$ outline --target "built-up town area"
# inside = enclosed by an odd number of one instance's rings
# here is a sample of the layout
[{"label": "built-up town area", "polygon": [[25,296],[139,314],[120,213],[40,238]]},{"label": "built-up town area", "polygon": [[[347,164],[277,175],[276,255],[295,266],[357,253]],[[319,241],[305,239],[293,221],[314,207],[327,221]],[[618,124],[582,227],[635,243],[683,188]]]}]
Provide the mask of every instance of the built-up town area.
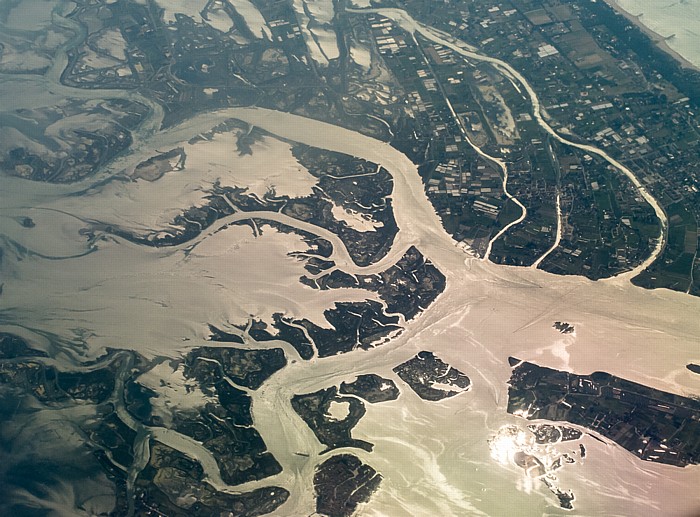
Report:
[{"label": "built-up town area", "polygon": [[[532,265],[554,242],[557,228],[556,197],[560,197],[562,228],[560,245],[539,264],[550,272],[602,278],[630,269],[649,254],[659,233],[659,220],[629,180],[600,156],[558,142],[533,119],[532,103],[523,86],[490,63],[466,57],[450,47],[407,34],[388,18],[373,16],[369,21],[379,51],[405,88],[409,107],[425,143],[413,147],[427,156],[421,168],[429,194],[450,232],[468,248],[482,255],[492,235],[520,215],[520,209],[505,198],[497,159],[503,162],[509,173],[507,190],[527,208],[527,218],[493,243],[490,258],[497,263]],[[627,21],[604,4],[584,2],[465,2],[457,17],[454,2],[406,2],[413,15],[433,27],[473,45],[477,53],[502,59],[523,75],[536,92],[543,117],[556,132],[571,141],[596,146],[631,170],[662,206],[668,220],[668,239],[659,261],[633,281],[647,287],[665,287],[697,293],[692,270],[697,269],[698,167],[698,72],[682,69]],[[473,151],[473,144],[495,159],[490,160]]]},{"label": "built-up town area", "polygon": [[[89,33],[84,43],[72,50],[62,80],[68,85],[89,88],[138,88],[166,107],[164,125],[172,125],[196,112],[232,105],[255,105],[288,111],[339,124],[391,142],[417,163],[430,198],[448,230],[466,251],[498,263],[539,267],[550,272],[604,278],[635,268],[652,253],[662,232],[659,219],[629,178],[600,155],[562,142],[538,123],[531,96],[519,79],[484,55],[509,64],[529,83],[538,100],[539,113],[556,134],[573,143],[594,146],[630,170],[662,208],[667,220],[662,252],[656,262],[632,281],[645,287],[664,287],[698,294],[693,272],[698,269],[698,163],[700,74],[674,60],[629,21],[601,2],[503,0],[372,2],[372,7],[401,7],[445,39],[444,45],[418,31],[405,31],[395,19],[347,5],[325,21],[306,14],[300,2],[253,1],[262,17],[257,28],[239,14],[234,2],[210,1],[196,18],[177,13],[168,21],[156,4],[115,3],[79,7],[74,19],[86,21]],[[35,158],[22,152],[4,161],[22,173]],[[123,40],[123,55],[108,50],[117,33]],[[222,16],[227,16],[226,32],[219,26]]]},{"label": "built-up town area", "polygon": [[[698,244],[700,209],[700,73],[669,56],[631,22],[600,0],[368,0],[361,9],[347,0],[320,0],[316,10],[304,0],[213,0],[179,4],[175,13],[164,1],[81,2],[62,22],[75,30],[60,85],[105,91],[102,101],[66,100],[50,108],[21,109],[13,120],[17,128],[32,126],[22,146],[0,152],[0,168],[10,174],[45,182],[66,183],[82,180],[131,148],[134,134],[149,114],[162,110],[162,128],[171,127],[196,115],[231,106],[257,106],[326,121],[390,143],[416,163],[428,196],[445,227],[465,253],[501,264],[539,268],[553,273],[602,279],[635,269],[652,256],[658,257],[631,281],[646,288],[668,288],[700,296]],[[120,487],[119,508],[146,514],[209,515],[233,507],[239,516],[274,512],[291,494],[277,485],[236,494],[217,490],[202,465],[163,441],[152,440],[153,454],[135,471],[118,467],[136,463],[150,433],[169,424],[201,458],[210,450],[223,484],[247,485],[279,474],[283,470],[254,427],[251,394],[296,355],[300,363],[370,348],[394,335],[443,293],[448,279],[413,246],[392,267],[366,275],[345,273],[329,260],[331,242],[302,231],[311,259],[302,283],[319,291],[361,286],[381,300],[340,303],[323,313],[331,328],[275,315],[274,335],[262,321],[251,321],[231,333],[210,326],[212,346],[199,346],[173,363],[184,386],[208,395],[205,405],[165,422],[153,409],[156,386],[139,385],[138,378],[161,365],[135,353],[111,350],[85,373],[63,371],[18,336],[0,334],[0,382],[34,396],[40,405],[95,403],[100,417],[81,430],[100,451],[99,462]],[[192,207],[174,220],[182,234],[158,233],[159,239],[129,234],[110,225],[95,229],[159,248],[187,242],[235,210],[256,212],[250,223],[256,237],[265,211],[314,225],[339,237],[356,266],[373,265],[388,254],[398,230],[390,198],[395,179],[379,164],[295,144],[292,155],[318,181],[313,194],[295,199],[270,191],[260,198],[239,187],[215,187],[207,206]],[[645,460],[681,466],[699,461],[700,404],[693,398],[669,394],[606,374],[576,375],[512,359],[508,410],[523,417],[564,421],[593,430]],[[393,380],[366,373],[351,382],[293,395],[292,407],[327,449],[354,447],[370,452],[374,444],[352,438],[351,430],[365,413],[365,405],[396,399],[400,392]],[[381,483],[381,474],[346,451],[317,465],[313,479],[319,514],[350,515]],[[421,398],[435,402],[470,390],[472,380],[426,349],[391,370]],[[164,150],[137,165],[129,179],[153,181],[184,166],[187,153],[180,147]],[[226,122],[191,139],[190,144],[237,130],[237,152],[246,155],[253,140],[267,135],[240,122]],[[334,217],[333,205],[377,224],[378,231],[356,231]],[[340,420],[327,413],[333,402],[352,402],[350,416]],[[48,130],[57,120],[85,128],[76,132]],[[555,321],[555,331],[573,334],[573,324]],[[274,340],[283,348],[237,346]],[[283,223],[264,223],[281,232],[294,231]],[[555,487],[563,506],[572,499]],[[20,223],[27,228],[35,224],[28,216]],[[192,498],[179,497],[194,486]]]}]

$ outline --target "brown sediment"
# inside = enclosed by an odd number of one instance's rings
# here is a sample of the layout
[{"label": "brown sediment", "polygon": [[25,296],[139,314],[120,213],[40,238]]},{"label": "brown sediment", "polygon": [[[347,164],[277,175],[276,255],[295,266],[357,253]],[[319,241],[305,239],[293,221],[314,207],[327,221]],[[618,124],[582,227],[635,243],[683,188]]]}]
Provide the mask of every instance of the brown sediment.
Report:
[{"label": "brown sediment", "polygon": [[615,0],[603,0],[606,4],[634,24],[645,34],[661,49],[673,57],[684,68],[700,71],[700,67],[694,64],[668,45],[665,37],[652,30],[641,21],[642,15],[634,15],[627,11]]}]

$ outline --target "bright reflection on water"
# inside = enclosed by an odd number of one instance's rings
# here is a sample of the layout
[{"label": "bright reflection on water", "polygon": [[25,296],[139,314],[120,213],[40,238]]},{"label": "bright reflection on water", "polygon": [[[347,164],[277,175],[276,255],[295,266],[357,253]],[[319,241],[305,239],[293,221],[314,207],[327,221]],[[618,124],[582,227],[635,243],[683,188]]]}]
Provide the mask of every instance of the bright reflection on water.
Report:
[{"label": "bright reflection on water", "polygon": [[[507,425],[500,428],[489,442],[490,454],[493,459],[505,467],[512,466],[519,467],[523,470],[523,474],[518,480],[516,485],[519,490],[529,494],[535,488],[541,487],[540,482],[561,499],[573,501],[573,494],[569,491],[561,490],[558,486],[558,479],[554,472],[566,464],[576,462],[573,457],[573,453],[562,453],[553,446],[548,444],[538,444],[533,433],[514,425]],[[524,417],[528,412],[522,411]]]},{"label": "bright reflection on water", "polygon": [[523,452],[525,448],[530,448],[528,442],[528,437],[532,441],[532,435],[515,426],[504,426],[498,432],[494,438],[489,443],[491,457],[503,465],[515,465],[515,453]]}]

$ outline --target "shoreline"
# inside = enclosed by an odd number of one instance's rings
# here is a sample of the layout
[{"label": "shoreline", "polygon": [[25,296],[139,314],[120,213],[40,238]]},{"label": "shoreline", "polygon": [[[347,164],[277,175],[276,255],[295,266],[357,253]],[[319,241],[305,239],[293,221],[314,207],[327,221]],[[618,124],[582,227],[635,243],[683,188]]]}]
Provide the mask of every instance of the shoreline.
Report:
[{"label": "shoreline", "polygon": [[655,45],[675,59],[679,63],[682,68],[700,72],[700,66],[694,64],[673,48],[666,42],[666,38],[645,25],[641,20],[642,15],[634,15],[625,9],[615,0],[603,0],[609,7],[619,14],[623,16],[637,27],[647,36],[648,36]]}]

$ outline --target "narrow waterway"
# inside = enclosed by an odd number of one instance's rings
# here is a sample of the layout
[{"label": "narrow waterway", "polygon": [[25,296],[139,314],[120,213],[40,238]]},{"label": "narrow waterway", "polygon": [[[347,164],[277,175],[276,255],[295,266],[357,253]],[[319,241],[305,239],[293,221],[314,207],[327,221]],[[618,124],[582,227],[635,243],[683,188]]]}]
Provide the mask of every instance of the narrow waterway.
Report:
[{"label": "narrow waterway", "polygon": [[557,188],[556,199],[556,208],[557,226],[555,236],[555,240],[552,246],[532,264],[531,268],[537,269],[547,257],[557,249],[561,241],[563,230],[563,220],[561,206],[561,192]]},{"label": "narrow waterway", "polygon": [[[285,447],[289,443],[300,445],[293,414],[286,416],[280,405],[295,393],[314,391],[352,378],[355,373],[375,371],[391,377],[391,368],[424,347],[438,352],[475,379],[474,391],[435,406],[418,400],[403,384],[403,399],[369,411],[356,436],[377,443],[377,450],[370,457],[389,480],[380,499],[393,516],[399,507],[411,508],[423,516],[435,511],[457,516],[467,511],[492,515],[504,510],[495,499],[478,496],[473,490],[482,485],[510,492],[507,477],[489,461],[485,440],[502,425],[521,421],[505,413],[507,368],[503,362],[509,354],[556,367],[584,372],[603,370],[677,392],[700,389],[700,382],[683,372],[683,354],[695,355],[692,334],[700,329],[688,310],[699,305],[697,300],[667,291],[653,293],[628,285],[622,290],[612,285],[573,277],[559,277],[537,270],[496,266],[486,262],[467,259],[446,233],[425,194],[414,164],[392,148],[357,134],[316,121],[303,121],[292,115],[255,109],[238,109],[234,116],[285,138],[292,138],[310,145],[354,155],[383,164],[394,176],[394,207],[403,242],[415,243],[448,277],[448,290],[397,339],[374,350],[319,360],[314,366],[285,369],[272,381],[268,400],[259,402],[255,415],[271,448],[284,443],[275,453],[310,481],[311,471]],[[626,468],[625,476],[636,478],[644,487],[650,472],[660,470],[676,479],[669,486],[679,486],[699,479],[698,470],[677,471],[673,476],[664,466],[642,465],[617,447],[589,440],[586,445],[596,457],[594,464],[614,449]],[[578,493],[583,508],[626,516],[627,510],[613,499],[623,477],[612,471],[602,476],[607,486],[595,502]],[[433,501],[415,494],[407,499],[407,472],[416,470],[415,459],[424,456],[426,472],[443,474],[445,481],[433,483]],[[659,362],[653,348],[625,346],[629,339],[651,342],[660,331],[681,355]],[[576,338],[564,343],[550,327],[555,318],[579,324]],[[527,497],[522,503],[523,515],[542,515],[542,497]],[[469,451],[450,456],[460,446],[459,429],[470,428]],[[668,303],[684,305],[683,316],[654,311]],[[581,466],[574,478],[587,477],[600,483],[601,475]],[[411,455],[407,449],[397,458],[397,441],[412,445]],[[482,502],[465,511],[465,502],[475,497]],[[637,495],[639,504],[657,504],[655,500]],[[435,507],[435,498],[443,500],[444,507]],[[400,427],[392,418],[411,423]],[[436,420],[445,434],[435,432]],[[669,318],[675,322],[670,326],[661,320]],[[644,321],[654,313],[654,322]],[[443,436],[433,441],[423,437]],[[462,471],[454,470],[463,460]]]},{"label": "narrow waterway", "polygon": [[[667,290],[646,291],[624,282],[594,282],[578,277],[561,277],[530,268],[505,267],[466,257],[443,228],[413,163],[391,146],[343,128],[281,112],[249,108],[232,108],[198,116],[168,131],[156,132],[160,114],[153,109],[148,122],[137,132],[135,153],[121,157],[98,178],[70,186],[47,186],[10,178],[0,194],[1,206],[21,210],[41,205],[68,213],[106,210],[115,202],[112,195],[102,195],[103,179],[134,164],[155,150],[187,140],[229,118],[237,118],[284,138],[369,160],[385,167],[395,179],[392,200],[399,231],[391,253],[375,268],[384,267],[399,258],[407,247],[415,244],[448,278],[445,292],[397,338],[374,349],[288,365],[252,394],[254,424],[285,471],[276,477],[229,490],[276,484],[292,490],[292,496],[277,515],[310,515],[313,511],[313,475],[322,447],[291,407],[290,397],[352,380],[359,373],[376,373],[394,379],[403,393],[397,401],[371,405],[352,436],[375,443],[373,453],[355,452],[383,475],[382,486],[362,513],[369,515],[413,516],[507,515],[516,506],[522,516],[565,515],[545,487],[527,482],[518,467],[504,467],[491,458],[487,442],[502,425],[525,425],[524,420],[506,413],[509,355],[581,374],[601,370],[668,391],[700,395],[700,377],[685,370],[685,363],[700,361],[698,347],[700,300]],[[171,260],[168,253],[119,241],[102,244],[91,256],[56,262],[33,257],[8,265],[1,307],[5,320],[58,334],[87,336],[74,352],[79,358],[97,355],[107,346],[132,349],[148,356],[168,354],[175,357],[202,339],[207,323],[225,325],[243,302],[241,292],[228,287],[230,278],[246,274],[238,263],[213,272],[205,257],[192,256],[187,264]],[[689,496],[700,483],[700,468],[681,469],[642,462],[619,447],[586,437],[587,459],[559,471],[560,485],[575,492],[576,515],[628,516],[652,513],[681,517],[697,509]],[[430,350],[472,378],[472,391],[437,403],[422,401],[391,370],[421,350]],[[200,459],[212,484],[220,486],[217,466],[202,446],[171,431],[141,428],[121,411],[128,424]],[[34,229],[29,240],[64,239],[63,218]],[[310,290],[285,303],[308,310],[321,293]],[[576,333],[565,337],[551,328],[554,320],[575,324]],[[529,91],[536,115],[540,110],[534,93],[517,73],[495,59]],[[41,102],[52,102],[40,92],[50,83],[27,78]],[[72,98],[91,98],[99,92],[70,89]],[[268,271],[270,288],[284,287],[273,269]],[[349,265],[342,244],[335,240],[338,261]],[[92,186],[89,198],[69,196]],[[409,27],[416,23],[393,11]],[[445,37],[424,28],[438,42]],[[302,227],[298,221],[284,219],[285,224]],[[449,43],[469,57],[467,48]],[[256,310],[266,310],[262,297]],[[148,451],[142,447],[140,465]]]},{"label": "narrow waterway", "polygon": [[[280,509],[281,516],[310,514],[312,478],[321,447],[289,405],[291,396],[335,385],[360,373],[376,372],[395,379],[391,369],[424,348],[432,351],[474,379],[472,391],[438,404],[421,401],[400,380],[401,398],[369,409],[353,436],[376,444],[375,452],[362,456],[384,475],[382,487],[372,502],[378,510],[390,515],[423,515],[504,514],[504,499],[522,509],[522,515],[558,514],[546,489],[535,487],[532,495],[517,487],[523,473],[491,461],[486,441],[504,424],[524,425],[521,419],[505,414],[509,355],[551,366],[584,373],[600,370],[678,393],[700,393],[700,381],[684,370],[687,362],[698,361],[696,339],[700,329],[696,316],[700,308],[698,299],[665,290],[649,292],[627,284],[620,286],[573,277],[561,277],[528,268],[505,267],[466,257],[443,228],[426,194],[415,165],[389,145],[339,127],[285,113],[241,107],[208,114],[143,141],[144,149],[185,140],[232,116],[280,136],[325,149],[342,152],[383,165],[394,177],[392,200],[399,231],[394,259],[414,243],[447,277],[447,290],[397,338],[375,349],[290,365],[271,378],[260,390],[252,393],[254,424],[285,471],[268,482],[293,490],[293,498]],[[102,247],[88,257],[44,265],[37,259],[16,264],[4,290],[7,299],[22,300],[23,313],[40,328],[64,335],[77,326],[92,336],[86,345],[133,347],[137,352],[178,355],[184,348],[200,341],[207,323],[226,324],[231,304],[239,304],[225,277],[212,278],[205,258],[191,257],[180,274],[166,253],[125,243]],[[571,466],[569,478],[583,514],[629,515],[629,500],[639,512],[665,498],[681,500],[683,491],[700,482],[696,468],[670,470],[661,465],[643,464],[618,447],[586,441],[590,454],[584,465]],[[168,431],[155,431],[160,438],[201,459],[213,484],[218,484],[216,467],[204,450]],[[551,328],[552,321],[569,321],[576,325],[576,336],[565,339]],[[614,453],[620,460],[620,467],[599,471],[588,466]],[[76,198],[51,198],[51,208],[75,208]],[[95,208],[112,202],[97,191],[84,201]],[[288,304],[311,306],[317,291],[312,291]],[[593,482],[601,484],[600,493],[591,499],[581,487]],[[49,223],[34,236],[39,240],[54,233]],[[631,498],[619,501],[618,495],[623,480]],[[81,279],[80,296],[65,296],[76,290],[75,279]],[[139,301],[148,294],[161,306]],[[28,206],[19,197],[12,201],[19,206]],[[118,325],[118,321],[131,321],[129,328]],[[639,489],[628,488],[628,482],[638,483]],[[659,339],[662,343],[667,353],[659,353]]]},{"label": "narrow waterway", "polygon": [[591,145],[577,143],[565,138],[555,131],[544,119],[538,96],[532,87],[522,74],[509,64],[499,59],[484,55],[471,50],[469,45],[432,28],[424,25],[415,20],[404,10],[392,8],[384,9],[348,9],[349,12],[367,12],[376,13],[391,19],[412,34],[417,32],[428,39],[446,47],[470,59],[489,63],[493,65],[508,77],[512,77],[525,89],[531,102],[533,115],[540,126],[555,139],[561,143],[586,151],[599,156],[625,175],[638,190],[642,197],[652,206],[661,226],[660,235],[650,256],[635,268],[614,277],[620,280],[629,280],[638,275],[651,265],[662,252],[664,248],[668,225],[667,217],[662,207],[631,170],[623,165],[604,151]]}]

